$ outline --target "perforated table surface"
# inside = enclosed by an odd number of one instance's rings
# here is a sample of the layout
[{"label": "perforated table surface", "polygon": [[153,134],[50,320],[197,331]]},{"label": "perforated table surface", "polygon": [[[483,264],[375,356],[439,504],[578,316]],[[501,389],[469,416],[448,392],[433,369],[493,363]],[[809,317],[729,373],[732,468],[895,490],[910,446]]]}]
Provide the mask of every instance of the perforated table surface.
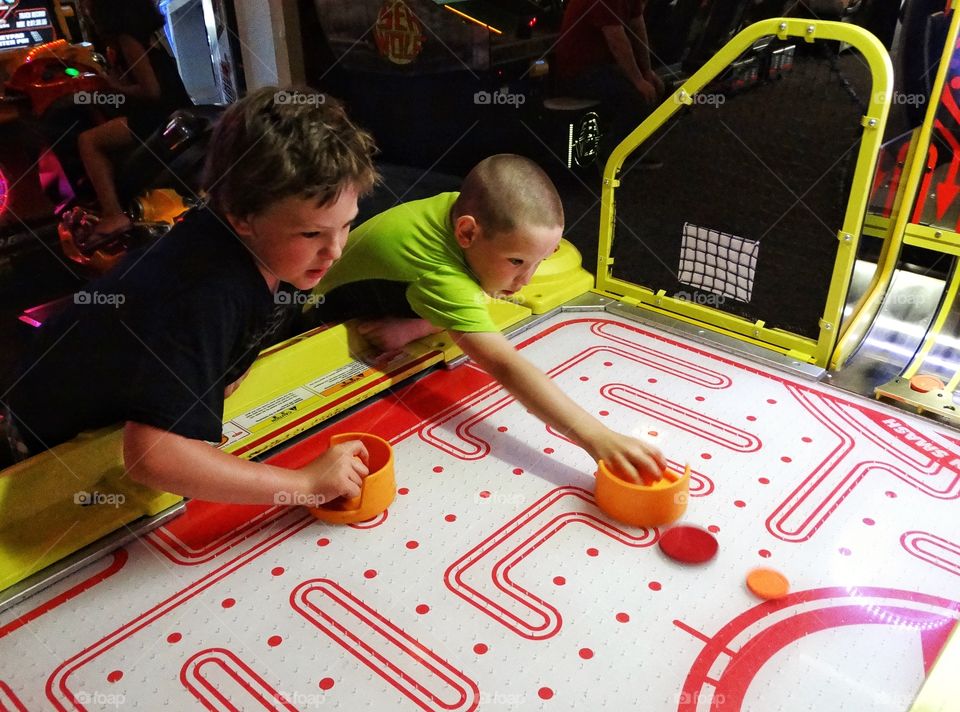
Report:
[{"label": "perforated table surface", "polygon": [[[689,507],[681,522],[707,528],[719,539],[719,554],[705,565],[685,566],[667,559],[655,544],[662,531],[629,528],[606,518],[593,504],[593,464],[585,453],[538,421],[471,364],[429,374],[272,459],[293,467],[320,453],[331,433],[362,429],[388,438],[396,449],[398,496],[386,513],[362,525],[332,526],[315,521],[303,508],[227,506],[191,501],[185,515],[0,616],[0,707],[5,709],[422,710],[516,709],[521,710],[907,710],[960,614],[960,437],[948,429],[606,314],[557,315],[521,337],[517,346],[580,404],[613,427],[657,442],[674,466],[692,465]],[[791,593],[779,601],[760,601],[745,588],[745,576],[758,565],[776,568],[791,580]]]}]

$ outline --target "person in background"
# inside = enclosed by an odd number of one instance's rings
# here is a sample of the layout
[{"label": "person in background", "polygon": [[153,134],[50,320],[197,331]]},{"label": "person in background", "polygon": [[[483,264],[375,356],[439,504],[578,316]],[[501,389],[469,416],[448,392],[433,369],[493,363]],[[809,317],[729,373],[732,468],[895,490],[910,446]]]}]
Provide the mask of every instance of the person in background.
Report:
[{"label": "person in background", "polygon": [[94,232],[98,235],[107,235],[127,230],[132,223],[120,203],[114,176],[113,156],[146,140],[175,110],[192,104],[163,34],[164,19],[153,0],[84,0],[83,7],[106,51],[115,73],[107,78],[112,92],[104,103],[106,108],[115,107],[117,115],[104,123],[81,133],[77,145],[83,165],[101,207],[100,220]]},{"label": "person in background", "polygon": [[569,0],[565,9],[555,55],[558,85],[563,93],[601,100],[606,107],[607,125],[600,153],[603,161],[623,138],[639,124],[664,93],[664,83],[652,69],[651,56],[644,17],[646,0]]}]

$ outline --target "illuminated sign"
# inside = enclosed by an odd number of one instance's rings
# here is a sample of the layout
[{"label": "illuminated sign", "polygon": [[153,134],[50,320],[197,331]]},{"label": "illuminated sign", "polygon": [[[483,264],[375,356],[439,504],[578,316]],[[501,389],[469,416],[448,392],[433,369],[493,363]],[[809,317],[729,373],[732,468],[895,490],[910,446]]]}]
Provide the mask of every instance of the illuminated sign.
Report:
[{"label": "illuminated sign", "polygon": [[380,55],[397,64],[409,64],[422,52],[424,37],[420,23],[411,9],[401,0],[386,0],[380,10],[374,30],[375,42]]},{"label": "illuminated sign", "polygon": [[3,217],[7,211],[9,199],[9,185],[6,177],[1,167],[0,169],[0,217]]},{"label": "illuminated sign", "polygon": [[594,112],[588,112],[582,116],[576,124],[570,123],[568,129],[568,146],[567,167],[585,167],[597,160],[600,140],[602,135],[599,124],[599,116]]},{"label": "illuminated sign", "polygon": [[0,51],[34,46],[51,41],[55,38],[49,0],[0,0]]}]

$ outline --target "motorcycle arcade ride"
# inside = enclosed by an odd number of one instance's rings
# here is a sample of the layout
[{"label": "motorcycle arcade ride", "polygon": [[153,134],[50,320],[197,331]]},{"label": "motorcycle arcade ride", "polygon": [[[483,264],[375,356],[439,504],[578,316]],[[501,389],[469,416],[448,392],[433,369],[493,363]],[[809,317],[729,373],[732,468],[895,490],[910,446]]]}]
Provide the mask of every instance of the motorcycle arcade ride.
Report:
[{"label": "motorcycle arcade ride", "polygon": [[[831,483],[854,444],[846,432],[855,429],[861,442],[914,466],[920,473],[872,462],[916,490],[940,500],[957,500],[960,476],[936,454],[919,457],[916,433],[933,429],[915,419],[905,422],[874,406],[840,397],[815,382],[825,374],[841,334],[851,333],[843,318],[892,90],[892,67],[883,47],[867,32],[839,23],[779,19],[761,22],[742,31],[646,119],[615,151],[605,168],[601,192],[601,230],[596,283],[591,293],[572,246],[545,262],[518,304],[494,303],[498,322],[508,334],[533,333],[525,348],[568,324],[603,341],[598,349],[629,366],[616,376],[630,379],[639,362],[678,389],[694,385],[697,404],[676,402],[630,380],[601,387],[606,399],[672,431],[672,437],[698,433],[722,459],[763,449],[752,429],[765,427],[763,438],[780,443],[800,426],[814,429],[804,444],[841,442],[813,472],[792,472],[790,456],[766,465],[759,485],[783,492],[786,499],[761,528],[798,559],[825,557],[834,540],[817,529],[849,511],[838,507],[867,472],[854,469],[839,486]],[[871,561],[867,570],[812,565],[803,569],[808,588],[783,602],[763,603],[724,626],[707,614],[737,596],[714,596],[707,610],[688,597],[689,613],[703,615],[716,636],[674,623],[705,645],[682,685],[678,710],[697,710],[745,697],[771,651],[822,628],[784,631],[790,620],[834,621],[829,625],[869,624],[925,628],[909,611],[936,601],[937,636],[957,620],[960,603],[942,598],[949,581],[939,571],[912,583]],[[453,366],[458,356],[445,335],[426,337],[389,363],[372,363],[354,356],[361,348],[343,325],[303,335],[263,352],[246,381],[226,403],[221,448],[242,457],[256,456],[400,381],[442,362]],[[45,487],[43,503],[28,482],[57,456],[69,465],[73,442],[2,473],[0,501],[17,498],[21,524],[74,491],[74,482],[61,482],[58,494]],[[924,639],[927,680],[912,709],[926,711],[957,697],[956,681],[945,679],[958,646],[944,634],[933,644]],[[690,510],[720,506],[714,494],[735,479],[715,464],[701,464]],[[630,169],[647,142],[658,142],[666,154],[691,157],[655,174]],[[867,87],[852,86],[836,43],[843,43],[867,78]],[[813,609],[793,614],[793,605],[815,606],[824,595],[848,603],[836,617]],[[306,438],[274,458],[278,463],[302,460],[312,443]],[[790,71],[757,58],[774,56],[777,49],[794,46]],[[895,684],[913,697],[922,681],[905,668]],[[791,407],[790,417],[778,424],[751,409]],[[681,689],[657,674],[644,682],[656,693]],[[913,556],[950,573],[953,560],[936,563],[929,552],[907,549]],[[829,499],[806,519],[794,521],[822,490]],[[775,636],[741,637],[765,618]],[[943,504],[928,513],[927,528],[945,524]],[[729,94],[710,94],[741,75],[747,82]],[[463,710],[478,702],[476,685],[463,689]],[[464,440],[476,415],[467,414],[456,431]],[[96,439],[102,449],[116,448],[116,432]],[[762,403],[748,389],[786,394]],[[865,576],[866,570],[877,572],[865,585],[836,575]],[[819,678],[805,688],[822,695],[829,680]],[[25,573],[8,565],[1,569],[7,582]],[[746,404],[746,423],[727,421]],[[93,483],[97,492],[111,494],[109,480]],[[823,649],[836,662],[838,647],[828,640]],[[423,380],[453,381],[441,370]],[[737,533],[723,546],[737,548],[742,538]],[[778,695],[779,686],[766,684],[764,695]],[[955,440],[935,431],[927,440]],[[54,562],[49,556],[26,574]],[[684,576],[682,568],[673,568],[670,580]],[[554,692],[543,686],[539,697],[549,699]],[[947,47],[956,43],[956,19]],[[37,537],[32,546],[57,544]],[[78,520],[75,511],[58,528]],[[848,699],[857,710],[864,700]],[[737,500],[734,513],[748,505]]]},{"label": "motorcycle arcade ride", "polygon": [[[56,241],[54,232],[43,230],[51,224],[54,207],[42,188],[46,166],[38,160],[30,125],[20,120],[26,101],[9,95],[0,94],[0,204],[0,267],[9,268],[16,257],[36,246],[39,241],[53,245]],[[0,85],[4,85],[12,73],[37,46],[51,42],[59,36],[53,3],[48,0],[29,0],[25,2],[9,2],[0,4]],[[91,56],[90,46],[77,45],[72,49],[72,58],[87,59]]]},{"label": "motorcycle arcade ride", "polygon": [[[97,274],[107,271],[131,247],[146,244],[166,232],[178,216],[196,202],[206,140],[221,109],[214,106],[197,106],[175,112],[166,124],[137,146],[115,168],[115,179],[120,200],[135,223],[131,229],[117,234],[99,237],[92,234],[98,219],[94,213],[76,205],[78,184],[85,180],[81,167],[54,165],[54,172],[60,175],[57,213],[61,216],[57,231],[64,255]],[[89,45],[70,45],[62,39],[33,47],[12,72],[5,86],[7,102],[29,105],[29,116],[23,120],[38,122],[55,111],[84,112],[84,121],[98,122],[101,100],[116,97],[103,75],[103,70]],[[40,161],[49,164],[61,138],[53,145],[43,148]],[[76,122],[70,132],[79,132]]]}]

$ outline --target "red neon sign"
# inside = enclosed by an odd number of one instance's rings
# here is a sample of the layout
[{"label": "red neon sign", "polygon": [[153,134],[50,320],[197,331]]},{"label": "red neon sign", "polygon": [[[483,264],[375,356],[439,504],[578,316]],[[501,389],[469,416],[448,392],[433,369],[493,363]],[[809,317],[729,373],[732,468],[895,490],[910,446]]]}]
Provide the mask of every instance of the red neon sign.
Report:
[{"label": "red neon sign", "polygon": [[9,183],[1,167],[0,170],[0,217],[2,217],[7,211],[9,200]]}]

